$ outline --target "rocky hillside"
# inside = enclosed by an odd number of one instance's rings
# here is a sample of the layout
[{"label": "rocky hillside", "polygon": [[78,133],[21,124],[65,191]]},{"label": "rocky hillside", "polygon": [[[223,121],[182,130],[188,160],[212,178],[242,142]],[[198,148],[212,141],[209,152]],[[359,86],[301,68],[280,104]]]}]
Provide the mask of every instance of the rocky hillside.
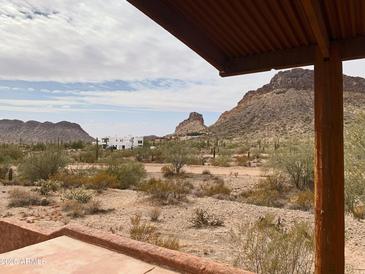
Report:
[{"label": "rocky hillside", "polygon": [[183,121],[176,127],[175,134],[181,136],[198,133],[203,133],[205,132],[207,128],[204,124],[204,120],[202,115],[196,112],[192,112],[191,114],[190,112],[189,118]]},{"label": "rocky hillside", "polygon": [[[298,69],[293,69],[277,73],[271,80],[270,83],[256,90],[247,92],[237,106],[230,110],[223,113],[216,122],[208,129],[219,136],[253,136],[268,137],[276,135],[282,135],[310,134],[313,132],[314,122],[313,112],[314,102],[314,96],[313,85],[314,75],[312,70]],[[350,120],[354,113],[362,109],[365,110],[365,79],[358,77],[352,77],[344,75],[344,90],[345,122]]]},{"label": "rocky hillside", "polygon": [[79,124],[63,121],[58,123],[30,121],[25,122],[18,120],[10,120],[4,119],[0,121],[0,143],[18,143],[20,142],[29,144],[32,143],[44,143],[57,142],[57,140],[64,142],[80,141],[90,142],[94,140],[88,133],[83,130]]}]

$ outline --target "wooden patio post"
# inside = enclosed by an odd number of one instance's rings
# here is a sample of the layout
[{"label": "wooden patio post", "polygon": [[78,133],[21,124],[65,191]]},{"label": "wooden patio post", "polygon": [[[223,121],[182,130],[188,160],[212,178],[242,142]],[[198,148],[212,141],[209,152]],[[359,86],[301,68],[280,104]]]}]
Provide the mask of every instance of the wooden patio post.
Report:
[{"label": "wooden patio post", "polygon": [[339,52],[337,47],[330,45],[329,58],[323,58],[320,49],[316,50],[314,75],[315,89],[315,143],[316,151],[315,186],[315,273],[318,274],[344,274],[344,160],[343,137],[343,95],[342,64]]}]

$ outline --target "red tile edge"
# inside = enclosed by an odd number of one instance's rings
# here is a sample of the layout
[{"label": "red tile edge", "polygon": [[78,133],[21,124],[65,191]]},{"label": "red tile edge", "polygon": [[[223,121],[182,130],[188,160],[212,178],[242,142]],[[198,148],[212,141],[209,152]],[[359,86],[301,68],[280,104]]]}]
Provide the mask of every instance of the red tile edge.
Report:
[{"label": "red tile edge", "polygon": [[61,236],[67,236],[82,241],[109,249],[154,264],[167,267],[173,270],[184,273],[211,274],[253,274],[253,273],[235,268],[203,258],[177,251],[171,250],[146,243],[133,240],[125,237],[102,231],[86,227],[75,225],[67,225],[59,229],[45,229],[39,228],[34,225],[23,222],[10,218],[0,220],[0,253],[2,253],[37,243]]}]

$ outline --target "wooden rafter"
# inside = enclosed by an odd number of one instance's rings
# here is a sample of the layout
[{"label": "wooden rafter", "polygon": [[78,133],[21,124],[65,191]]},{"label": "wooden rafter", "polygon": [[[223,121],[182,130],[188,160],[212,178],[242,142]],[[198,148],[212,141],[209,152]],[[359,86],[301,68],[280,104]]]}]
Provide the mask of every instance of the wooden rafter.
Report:
[{"label": "wooden rafter", "polygon": [[[220,76],[224,77],[250,73],[261,71],[265,71],[273,69],[283,69],[298,66],[314,65],[314,59],[315,46],[308,46],[299,48],[279,50],[278,51],[236,58],[225,63],[224,70],[220,70]],[[359,37],[357,38],[349,39],[333,42],[330,44],[337,46],[339,50],[341,61],[365,58],[365,37]]]},{"label": "wooden rafter", "polygon": [[319,48],[321,53],[324,58],[329,58],[329,45],[330,43],[327,29],[322,14],[320,5],[319,0],[302,0],[303,9],[307,17],[309,23],[317,42]]}]

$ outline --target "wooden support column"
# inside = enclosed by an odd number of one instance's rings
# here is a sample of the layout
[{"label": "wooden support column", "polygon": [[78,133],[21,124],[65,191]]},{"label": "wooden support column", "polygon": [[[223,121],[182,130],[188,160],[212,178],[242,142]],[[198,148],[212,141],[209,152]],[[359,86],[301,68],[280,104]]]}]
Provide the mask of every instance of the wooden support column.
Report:
[{"label": "wooden support column", "polygon": [[342,63],[338,47],[331,44],[329,52],[329,58],[324,58],[322,52],[319,48],[316,51],[314,75],[315,85],[315,135],[316,157],[315,183],[315,274],[344,274],[344,160],[343,137],[343,96]]}]

